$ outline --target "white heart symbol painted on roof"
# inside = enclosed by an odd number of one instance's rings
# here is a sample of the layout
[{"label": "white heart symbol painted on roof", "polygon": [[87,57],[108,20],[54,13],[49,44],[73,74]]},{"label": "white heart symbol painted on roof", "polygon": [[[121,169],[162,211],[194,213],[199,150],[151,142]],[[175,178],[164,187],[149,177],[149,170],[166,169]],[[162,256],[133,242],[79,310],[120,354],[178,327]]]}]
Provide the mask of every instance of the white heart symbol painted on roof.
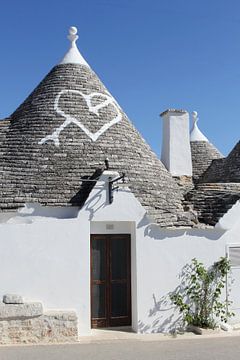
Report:
[{"label": "white heart symbol painted on roof", "polygon": [[[92,141],[96,141],[99,137],[101,135],[108,129],[113,125],[117,123],[122,119],[122,115],[120,111],[118,106],[115,101],[111,96],[104,93],[94,92],[89,94],[85,94],[77,90],[61,90],[55,99],[54,106],[54,110],[59,114],[65,118],[65,120],[62,125],[61,125],[56,129],[54,131],[51,135],[47,135],[45,138],[41,139],[38,143],[43,144],[48,141],[53,141],[56,147],[60,145],[59,140],[59,135],[69,124],[73,123],[83,130],[86,134]],[[99,110],[109,105],[110,104],[114,107],[117,112],[116,116],[110,121],[102,126],[97,132],[93,133],[83,124],[79,120],[74,117],[70,115],[65,113],[59,106],[59,100],[63,94],[69,94],[71,93],[78,94],[82,96],[85,100],[89,110],[89,112],[93,113],[99,117]],[[106,100],[101,103],[96,105],[92,105],[91,101],[94,96],[103,96]]]}]

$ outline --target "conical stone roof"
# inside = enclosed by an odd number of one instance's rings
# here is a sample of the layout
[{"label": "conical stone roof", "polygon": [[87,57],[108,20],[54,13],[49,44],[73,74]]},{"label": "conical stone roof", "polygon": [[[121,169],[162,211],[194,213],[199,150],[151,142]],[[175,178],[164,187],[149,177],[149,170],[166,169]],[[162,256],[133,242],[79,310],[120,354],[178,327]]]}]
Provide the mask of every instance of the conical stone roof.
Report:
[{"label": "conical stone roof", "polygon": [[174,180],[132,124],[114,99],[109,93],[97,76],[88,65],[81,63],[63,63],[54,67],[38,86],[16,111],[10,116],[10,123],[0,144],[0,150],[2,157],[0,168],[0,181],[1,185],[0,200],[0,209],[5,210],[18,208],[26,202],[37,202],[43,205],[61,206],[74,204],[81,206],[86,197],[81,191],[81,179],[93,176],[97,169],[103,167],[105,158],[109,158],[110,168],[120,173],[125,172],[130,183],[130,187],[137,198],[156,222],[165,227],[175,226],[190,225],[190,221],[182,209],[182,195]]},{"label": "conical stone roof", "polygon": [[192,113],[193,117],[193,127],[191,131],[190,138],[191,153],[192,157],[193,181],[197,183],[211,164],[213,160],[223,158],[223,155],[218,151],[214,145],[210,143],[203,133],[199,129],[197,123],[198,120],[197,113],[195,111]]},{"label": "conical stone roof", "polygon": [[239,183],[240,181],[240,141],[238,141],[238,142],[227,157],[224,166],[224,172],[222,182],[226,182]]},{"label": "conical stone roof", "polygon": [[213,160],[218,159],[222,159],[223,155],[218,151],[214,145],[207,141],[199,141],[195,142],[190,142],[192,158],[193,178],[195,182],[199,180],[204,174],[210,166],[211,165]]},{"label": "conical stone roof", "polygon": [[238,142],[226,158],[219,160],[215,160],[208,169],[201,180],[202,182],[231,183],[240,183],[240,142]]}]

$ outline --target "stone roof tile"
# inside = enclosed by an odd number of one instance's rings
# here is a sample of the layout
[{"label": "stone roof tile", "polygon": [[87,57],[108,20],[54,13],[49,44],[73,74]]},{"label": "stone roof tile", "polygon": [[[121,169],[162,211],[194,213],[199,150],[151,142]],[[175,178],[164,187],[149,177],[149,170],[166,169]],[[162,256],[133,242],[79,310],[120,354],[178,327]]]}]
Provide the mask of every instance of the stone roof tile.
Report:
[{"label": "stone roof tile", "polygon": [[210,182],[233,183],[240,183],[240,140],[235,146],[228,156],[224,159],[221,159],[213,161],[211,165],[207,170],[203,176],[201,180],[201,182]]}]

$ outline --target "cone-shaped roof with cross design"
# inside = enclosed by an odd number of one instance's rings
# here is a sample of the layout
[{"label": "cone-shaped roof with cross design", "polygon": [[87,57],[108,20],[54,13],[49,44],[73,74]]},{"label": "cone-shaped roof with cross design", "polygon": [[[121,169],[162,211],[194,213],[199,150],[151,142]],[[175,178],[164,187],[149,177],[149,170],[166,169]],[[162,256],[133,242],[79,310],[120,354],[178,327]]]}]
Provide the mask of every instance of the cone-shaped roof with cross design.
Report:
[{"label": "cone-shaped roof with cross design", "polygon": [[15,209],[21,206],[26,202],[37,202],[44,205],[62,206],[72,204],[81,205],[86,198],[86,194],[81,196],[81,179],[93,176],[97,168],[103,167],[105,158],[109,159],[110,168],[120,173],[125,172],[130,183],[130,187],[137,198],[156,222],[165,227],[190,225],[189,218],[182,208],[182,195],[177,185],[168,172],[123,112],[121,108],[86,62],[76,47],[77,33],[76,28],[70,28],[69,38],[71,45],[69,50],[59,65],[55,66],[17,110],[11,115],[9,125],[0,127],[3,134],[0,151],[2,156],[0,168],[0,208],[4,210]]}]

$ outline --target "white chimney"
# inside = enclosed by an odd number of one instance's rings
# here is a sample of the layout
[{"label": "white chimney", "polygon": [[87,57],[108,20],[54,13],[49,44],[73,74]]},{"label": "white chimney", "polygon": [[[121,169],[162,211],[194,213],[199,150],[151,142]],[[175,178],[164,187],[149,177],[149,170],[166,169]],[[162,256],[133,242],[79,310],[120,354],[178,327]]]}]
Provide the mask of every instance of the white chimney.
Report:
[{"label": "white chimney", "polygon": [[160,114],[163,120],[163,134],[162,145],[161,160],[169,172],[174,176],[192,176],[192,164],[190,143],[189,128],[189,115],[187,111],[181,110],[169,109]]}]

